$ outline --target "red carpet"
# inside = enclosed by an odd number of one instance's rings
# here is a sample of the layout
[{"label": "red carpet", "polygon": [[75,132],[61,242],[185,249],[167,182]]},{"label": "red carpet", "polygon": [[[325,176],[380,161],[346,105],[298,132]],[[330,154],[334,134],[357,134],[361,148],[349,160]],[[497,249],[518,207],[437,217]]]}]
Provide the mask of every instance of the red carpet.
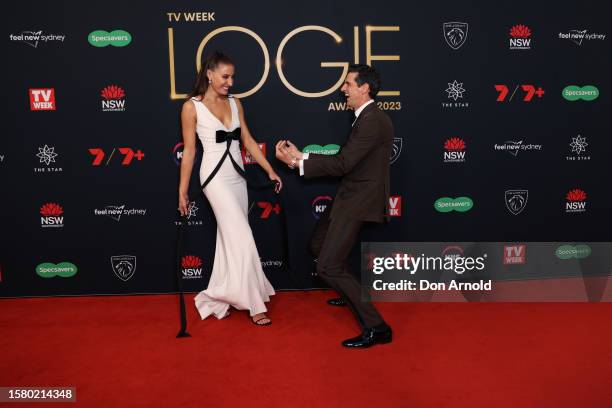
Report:
[{"label": "red carpet", "polygon": [[[380,310],[394,329],[395,342],[365,350],[344,350],[338,343],[359,331],[347,309],[328,306],[323,302],[333,293],[324,291],[279,293],[271,303],[272,326],[261,328],[250,324],[244,312],[234,312],[228,319],[199,321],[192,305],[193,294],[187,297],[191,338],[177,340],[177,300],[172,296],[95,297],[0,300],[0,386],[77,386],[77,403],[60,406],[107,407],[310,407],[314,406],[333,407],[600,407],[612,405],[612,303],[379,303]],[[29,404],[35,406],[57,406],[61,404]]]}]

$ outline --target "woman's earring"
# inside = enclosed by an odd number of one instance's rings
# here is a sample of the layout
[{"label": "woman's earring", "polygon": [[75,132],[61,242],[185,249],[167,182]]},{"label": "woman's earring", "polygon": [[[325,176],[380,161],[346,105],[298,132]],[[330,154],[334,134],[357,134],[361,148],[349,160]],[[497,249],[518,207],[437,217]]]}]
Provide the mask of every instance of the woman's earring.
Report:
[{"label": "woman's earring", "polygon": [[209,84],[213,82],[209,79],[208,82]]}]

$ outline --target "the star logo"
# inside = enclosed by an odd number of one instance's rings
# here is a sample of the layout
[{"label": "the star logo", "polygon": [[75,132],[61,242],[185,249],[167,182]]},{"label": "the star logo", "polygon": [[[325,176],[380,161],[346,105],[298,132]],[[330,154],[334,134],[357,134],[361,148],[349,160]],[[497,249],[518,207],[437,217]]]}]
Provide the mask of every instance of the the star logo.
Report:
[{"label": "the star logo", "polygon": [[195,201],[191,202],[189,202],[189,205],[188,205],[186,217],[188,220],[192,218],[192,217],[196,217],[196,213],[199,208],[195,206]]},{"label": "the star logo", "polygon": [[586,151],[586,146],[588,146],[588,144],[586,141],[586,137],[581,137],[579,134],[576,138],[572,138],[572,143],[570,143],[570,147],[572,147],[572,153],[580,154],[581,153]]},{"label": "the star logo", "polygon": [[460,98],[463,98],[463,94],[466,90],[463,87],[463,83],[458,83],[457,80],[454,80],[453,83],[448,83],[448,87],[445,91],[448,93],[448,97],[449,99],[453,99],[455,101]]},{"label": "the star logo", "polygon": [[44,163],[48,166],[51,162],[55,162],[55,157],[59,156],[58,155],[58,154],[54,152],[54,147],[50,147],[46,144],[43,148],[39,147],[39,153],[35,155],[40,158],[40,163]]}]

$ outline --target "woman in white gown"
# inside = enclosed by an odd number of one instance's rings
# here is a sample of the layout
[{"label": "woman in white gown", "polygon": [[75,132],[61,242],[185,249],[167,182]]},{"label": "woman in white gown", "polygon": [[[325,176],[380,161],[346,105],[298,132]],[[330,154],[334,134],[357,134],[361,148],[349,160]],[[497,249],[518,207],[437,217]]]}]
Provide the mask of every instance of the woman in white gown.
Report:
[{"label": "woman in white gown", "polygon": [[229,306],[242,310],[249,310],[252,322],[258,325],[269,325],[272,321],[264,314],[267,310],[265,304],[275,292],[264,273],[248,220],[248,201],[246,181],[237,168],[244,169],[239,145],[239,139],[250,154],[276,184],[276,193],[282,186],[281,180],[272,168],[248,130],[242,106],[239,100],[228,93],[234,79],[234,65],[230,59],[218,51],[208,58],[198,74],[194,91],[183,105],[181,117],[184,146],[180,174],[179,197],[179,210],[183,216],[188,210],[188,187],[196,151],[196,134],[201,140],[204,151],[199,175],[201,183],[206,184],[203,191],[210,203],[217,221],[217,231],[214,263],[208,287],[195,297],[195,304],[203,320],[213,313],[219,320],[229,315]]}]

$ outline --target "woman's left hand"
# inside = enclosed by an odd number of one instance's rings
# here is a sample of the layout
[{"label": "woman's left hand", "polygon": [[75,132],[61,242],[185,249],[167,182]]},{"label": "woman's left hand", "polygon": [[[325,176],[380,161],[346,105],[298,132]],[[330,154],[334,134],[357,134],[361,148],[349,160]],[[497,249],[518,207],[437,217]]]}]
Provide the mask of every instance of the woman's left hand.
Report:
[{"label": "woman's left hand", "polygon": [[279,193],[282,188],[282,181],[280,177],[272,170],[268,173],[268,175],[270,180],[276,182],[276,187],[275,185],[274,191],[277,193]]}]

